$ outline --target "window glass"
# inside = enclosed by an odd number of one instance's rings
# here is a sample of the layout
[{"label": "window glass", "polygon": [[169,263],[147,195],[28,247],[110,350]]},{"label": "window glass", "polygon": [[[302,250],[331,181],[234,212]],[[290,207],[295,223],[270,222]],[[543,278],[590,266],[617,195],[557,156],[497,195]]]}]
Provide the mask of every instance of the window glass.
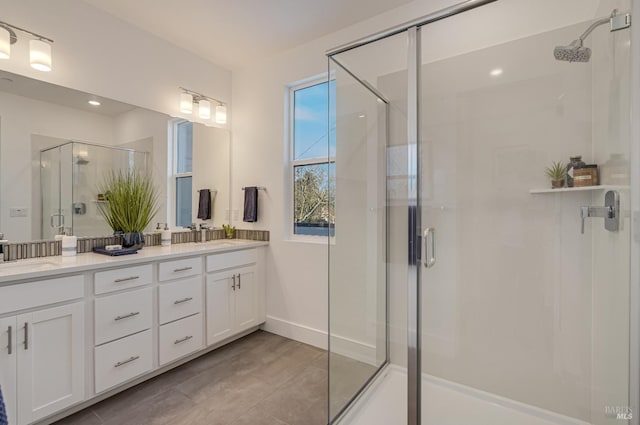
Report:
[{"label": "window glass", "polygon": [[189,227],[192,223],[192,179],[191,175],[186,177],[176,177],[176,225],[182,227]]},{"label": "window glass", "polygon": [[178,174],[188,173],[192,172],[192,152],[193,138],[192,136],[193,126],[191,122],[185,121],[177,124],[176,127],[176,172]]}]

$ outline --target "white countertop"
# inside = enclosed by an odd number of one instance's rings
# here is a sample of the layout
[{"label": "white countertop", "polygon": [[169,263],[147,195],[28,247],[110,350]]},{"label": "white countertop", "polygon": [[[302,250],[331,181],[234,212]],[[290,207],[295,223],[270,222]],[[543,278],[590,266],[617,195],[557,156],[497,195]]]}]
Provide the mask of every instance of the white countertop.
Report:
[{"label": "white countertop", "polygon": [[157,246],[145,247],[136,254],[113,257],[94,253],[85,253],[70,257],[55,256],[0,263],[0,285],[18,281],[54,277],[65,274],[77,273],[104,268],[117,267],[166,259],[175,259],[189,256],[223,252],[268,245],[268,242],[236,239],[230,240],[223,239],[200,243],[190,243],[174,244],[168,247]]}]

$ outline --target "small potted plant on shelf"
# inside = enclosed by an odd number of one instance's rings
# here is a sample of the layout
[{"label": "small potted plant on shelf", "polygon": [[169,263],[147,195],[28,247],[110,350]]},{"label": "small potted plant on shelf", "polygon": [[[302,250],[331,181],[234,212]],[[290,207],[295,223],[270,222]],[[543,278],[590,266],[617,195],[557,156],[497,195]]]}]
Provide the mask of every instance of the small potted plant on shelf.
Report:
[{"label": "small potted plant on shelf", "polygon": [[99,211],[107,223],[113,230],[115,234],[123,235],[123,247],[141,249],[144,244],[144,231],[151,222],[158,211],[158,193],[150,176],[139,171],[122,171],[118,172],[110,171],[105,177],[99,188],[102,193],[106,194],[104,203],[98,204]]},{"label": "small potted plant on shelf", "polygon": [[552,189],[563,188],[565,183],[566,166],[561,162],[553,162],[551,166],[545,168],[545,174],[551,179]]},{"label": "small potted plant on shelf", "polygon": [[225,232],[227,240],[228,239],[232,239],[234,236],[235,230],[235,226],[227,225],[223,224],[223,228]]}]

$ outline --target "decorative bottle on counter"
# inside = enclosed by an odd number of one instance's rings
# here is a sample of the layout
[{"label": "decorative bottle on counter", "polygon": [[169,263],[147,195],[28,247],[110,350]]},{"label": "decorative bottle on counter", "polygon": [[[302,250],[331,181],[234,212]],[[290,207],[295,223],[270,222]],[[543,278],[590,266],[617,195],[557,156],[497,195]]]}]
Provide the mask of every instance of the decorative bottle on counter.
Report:
[{"label": "decorative bottle on counter", "polygon": [[570,157],[570,161],[567,165],[566,181],[567,187],[574,187],[574,170],[577,169],[582,168],[587,164],[582,161],[582,156],[573,156],[575,157]]}]

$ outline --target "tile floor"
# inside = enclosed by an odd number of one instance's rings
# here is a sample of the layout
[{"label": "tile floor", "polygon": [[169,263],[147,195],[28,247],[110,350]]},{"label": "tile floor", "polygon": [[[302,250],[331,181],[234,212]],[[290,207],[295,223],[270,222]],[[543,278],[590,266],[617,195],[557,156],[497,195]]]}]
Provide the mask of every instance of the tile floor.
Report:
[{"label": "tile floor", "polygon": [[323,425],[327,423],[327,363],[326,354],[323,350],[262,331],[258,331],[241,339],[103,401],[56,423],[58,425],[282,425]]}]

